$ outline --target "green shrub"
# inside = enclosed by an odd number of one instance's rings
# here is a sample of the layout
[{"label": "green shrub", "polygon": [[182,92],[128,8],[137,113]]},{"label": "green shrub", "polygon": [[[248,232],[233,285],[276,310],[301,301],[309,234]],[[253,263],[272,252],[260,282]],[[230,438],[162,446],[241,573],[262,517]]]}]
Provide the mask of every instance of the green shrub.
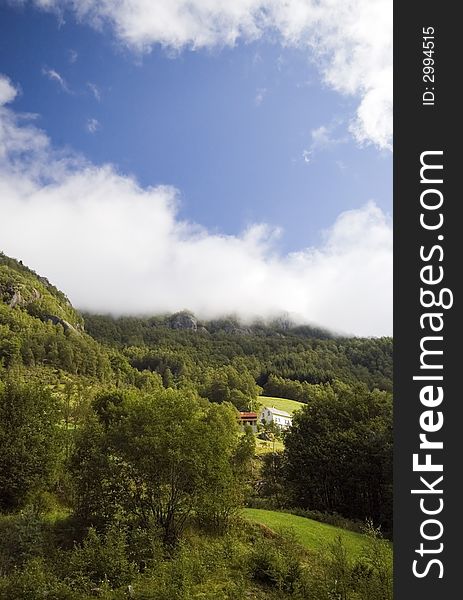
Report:
[{"label": "green shrub", "polygon": [[310,560],[310,587],[314,600],[392,600],[392,550],[388,541],[384,540],[374,528],[369,525],[362,554],[355,562],[350,560],[340,537],[327,547],[326,551],[317,554]]},{"label": "green shrub", "polygon": [[393,596],[393,570],[392,549],[390,543],[381,537],[381,533],[370,524],[366,528],[366,538],[364,547],[361,556],[352,569],[352,585],[358,592],[362,600],[392,600]]},{"label": "green shrub", "polygon": [[131,582],[137,571],[136,565],[128,558],[126,531],[116,526],[111,526],[104,534],[99,534],[94,528],[90,528],[81,545],[77,546],[71,551],[63,554],[66,571],[64,574],[73,589],[89,590],[104,583],[111,589],[118,588]]},{"label": "green shrub", "polygon": [[7,574],[16,568],[21,568],[30,558],[43,556],[45,547],[45,528],[42,520],[39,514],[31,508],[29,508],[16,515],[3,516],[0,522],[0,574]]},{"label": "green shrub", "polygon": [[0,578],[0,600],[83,600],[82,597],[73,592],[49,570],[43,558],[33,558],[27,562],[21,570],[17,569],[7,577]]},{"label": "green shrub", "polygon": [[252,552],[250,556],[250,573],[253,579],[263,584],[291,594],[299,591],[305,586],[304,575],[300,554],[297,544],[294,540],[284,536],[273,540],[265,539],[260,539],[254,544]]},{"label": "green shrub", "polygon": [[131,562],[135,563],[141,572],[156,567],[157,563],[164,557],[164,548],[162,542],[162,532],[158,529],[154,527],[146,528],[137,527],[128,531],[127,538],[127,552]]},{"label": "green shrub", "polygon": [[59,412],[56,400],[45,386],[38,386],[15,380],[11,376],[4,385],[0,386],[0,512],[12,512],[26,506],[30,500],[49,485],[53,480],[59,454],[60,430],[58,426]]}]

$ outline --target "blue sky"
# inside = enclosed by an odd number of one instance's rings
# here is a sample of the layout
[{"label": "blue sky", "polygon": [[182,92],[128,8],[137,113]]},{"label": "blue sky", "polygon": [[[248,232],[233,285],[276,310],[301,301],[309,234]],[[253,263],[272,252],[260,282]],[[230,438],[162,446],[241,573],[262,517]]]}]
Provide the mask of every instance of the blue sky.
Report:
[{"label": "blue sky", "polygon": [[[391,210],[391,155],[372,146],[360,147],[346,131],[355,106],[355,100],[344,97],[320,83],[320,75],[303,50],[282,47],[270,40],[239,44],[236,48],[205,50],[173,54],[156,46],[150,54],[139,56],[117,47],[109,31],[103,34],[69,17],[62,24],[54,15],[32,10],[16,9],[3,5],[0,16],[0,70],[21,87],[22,93],[15,103],[18,110],[39,114],[37,123],[57,146],[70,146],[96,163],[112,162],[122,172],[133,174],[143,185],[174,184],[181,192],[180,216],[225,233],[237,233],[250,223],[263,221],[283,228],[282,248],[294,250],[305,244],[317,243],[321,230],[329,226],[342,210],[359,207],[372,198],[386,211]],[[311,148],[311,132],[321,127],[332,128],[333,143],[315,149],[308,164],[303,153]],[[45,69],[56,71],[67,84],[69,91],[45,74]],[[96,118],[96,132],[88,132],[88,123]],[[99,101],[89,85],[98,92]]]},{"label": "blue sky", "polygon": [[[80,157],[97,170],[112,164],[111,173],[122,181],[136,181],[142,193],[171,185],[177,192],[161,201],[178,206],[168,215],[182,235],[193,239],[198,228],[211,239],[228,240],[228,245],[240,244],[248,232],[265,223],[267,234],[257,233],[256,254],[263,257],[264,271],[276,261],[294,260],[292,253],[305,253],[304,261],[330,251],[346,235],[333,232],[345,211],[357,211],[360,221],[366,206],[373,206],[379,219],[387,222],[392,208],[392,161],[388,117],[383,106],[389,106],[378,73],[389,68],[386,58],[370,63],[381,38],[368,24],[377,20],[368,3],[358,0],[358,18],[352,17],[352,26],[332,37],[332,15],[328,12],[314,25],[307,14],[305,30],[299,26],[299,0],[292,0],[293,13],[275,14],[272,26],[262,25],[259,11],[267,0],[238,1],[232,15],[227,7],[210,10],[204,0],[194,0],[195,11],[183,21],[182,0],[157,0],[151,4],[138,0],[128,0],[129,13],[96,14],[101,4],[90,13],[75,14],[68,0],[51,0],[52,11],[37,10],[33,2],[0,2],[0,74],[14,91],[14,100],[5,101],[6,118],[14,121],[15,132],[26,128],[32,138],[45,137],[51,156],[41,162],[51,164],[61,152]],[[66,288],[67,282],[49,253],[40,261],[34,251],[13,245],[10,251],[33,257]],[[191,307],[211,313],[211,308],[198,300],[188,302],[189,293],[177,303],[167,299],[152,309]],[[309,321],[316,302],[308,301],[307,309],[279,304],[271,309],[302,313]],[[102,309],[105,301],[95,303],[70,287],[81,306]],[[351,29],[365,19],[364,39]],[[293,280],[302,277],[295,266],[281,265],[282,270],[293,269]],[[156,16],[167,13],[166,25],[159,29]],[[330,317],[318,317],[316,309],[312,320],[329,325]],[[226,306],[226,310],[241,312],[240,302]],[[383,0],[375,0],[380,11],[388,10]],[[368,238],[375,226],[357,234]],[[187,235],[182,228],[185,220],[191,225]],[[357,64],[344,57],[359,55]],[[348,329],[354,326],[333,323],[335,327]],[[313,47],[314,26],[319,49]],[[246,13],[254,1],[255,12]],[[149,305],[133,309],[150,311]],[[36,142],[23,150],[26,155]]]}]

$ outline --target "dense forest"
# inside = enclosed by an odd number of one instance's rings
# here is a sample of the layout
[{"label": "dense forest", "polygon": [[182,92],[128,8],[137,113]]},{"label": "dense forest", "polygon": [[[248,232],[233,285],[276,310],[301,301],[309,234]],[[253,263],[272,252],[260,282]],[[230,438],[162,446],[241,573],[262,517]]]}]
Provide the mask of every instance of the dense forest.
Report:
[{"label": "dense forest", "polygon": [[[60,290],[19,262],[0,253],[0,599],[35,599],[143,598],[147,600],[273,598],[368,600],[391,598],[391,551],[386,539],[392,533],[392,340],[338,337],[314,327],[293,324],[286,318],[244,324],[235,316],[203,322],[190,312],[144,317],[118,317],[78,313]],[[273,531],[244,519],[240,510],[245,506],[290,512],[366,533],[361,553],[349,557],[341,538],[320,552],[303,547],[290,532]],[[257,435],[281,441],[280,449],[257,454],[255,432],[238,427],[238,411],[256,410],[266,404],[266,396],[302,402],[287,433],[268,426]]]}]

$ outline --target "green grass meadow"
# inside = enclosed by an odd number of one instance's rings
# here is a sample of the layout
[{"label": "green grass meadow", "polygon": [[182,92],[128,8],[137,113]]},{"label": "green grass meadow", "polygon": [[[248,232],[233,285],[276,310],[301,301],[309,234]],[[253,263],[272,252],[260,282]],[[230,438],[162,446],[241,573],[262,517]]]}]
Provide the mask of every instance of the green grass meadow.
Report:
[{"label": "green grass meadow", "polygon": [[258,400],[264,408],[266,406],[271,407],[288,412],[289,414],[293,414],[295,410],[302,408],[306,404],[296,401],[282,398],[262,396],[258,396]]},{"label": "green grass meadow", "polygon": [[355,558],[360,555],[365,539],[363,534],[353,532],[330,525],[318,522],[311,519],[282,512],[261,509],[245,508],[242,512],[243,517],[250,521],[264,525],[277,532],[283,530],[289,530],[293,532],[298,542],[309,550],[318,551],[324,549],[340,535],[347,550],[351,558]]},{"label": "green grass meadow", "polygon": [[276,452],[280,452],[284,450],[284,445],[282,441],[278,439],[274,442],[270,440],[263,440],[256,437],[256,455],[260,455],[275,451]]}]

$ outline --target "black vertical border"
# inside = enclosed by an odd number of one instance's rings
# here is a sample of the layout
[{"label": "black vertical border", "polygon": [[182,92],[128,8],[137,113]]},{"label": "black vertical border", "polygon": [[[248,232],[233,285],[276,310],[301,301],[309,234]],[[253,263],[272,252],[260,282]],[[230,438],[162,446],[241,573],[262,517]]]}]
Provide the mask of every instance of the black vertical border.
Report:
[{"label": "black vertical border", "polygon": [[[458,4],[425,0],[413,3],[395,0],[394,5],[394,423],[395,431],[394,454],[394,600],[456,599],[463,596],[461,577],[463,573],[463,493],[459,490],[463,483],[463,391],[462,387],[463,359],[459,344],[463,332],[461,314],[461,281],[463,274],[463,152],[461,147],[463,103],[459,96],[463,71],[460,47],[463,36],[463,25],[456,15]],[[444,509],[438,517],[444,525],[443,552],[429,557],[441,558],[444,566],[444,576],[439,580],[437,568],[432,568],[426,577],[419,579],[412,574],[412,562],[420,556],[415,551],[421,542],[420,525],[426,517],[420,511],[419,498],[409,492],[416,488],[420,478],[412,469],[412,455],[419,450],[419,416],[423,409],[419,400],[420,384],[411,378],[419,372],[421,330],[419,320],[422,311],[419,296],[421,263],[419,253],[420,245],[431,246],[438,234],[424,231],[420,225],[420,195],[424,187],[420,182],[420,154],[428,150],[443,150],[444,204],[443,248],[444,286],[453,289],[454,305],[450,310],[443,310],[445,322],[443,331],[444,399],[441,408],[444,414],[444,426],[434,439],[443,439],[444,447],[440,454],[444,467],[443,493]],[[435,31],[435,106],[422,106],[423,80],[422,27],[433,27]]]}]

